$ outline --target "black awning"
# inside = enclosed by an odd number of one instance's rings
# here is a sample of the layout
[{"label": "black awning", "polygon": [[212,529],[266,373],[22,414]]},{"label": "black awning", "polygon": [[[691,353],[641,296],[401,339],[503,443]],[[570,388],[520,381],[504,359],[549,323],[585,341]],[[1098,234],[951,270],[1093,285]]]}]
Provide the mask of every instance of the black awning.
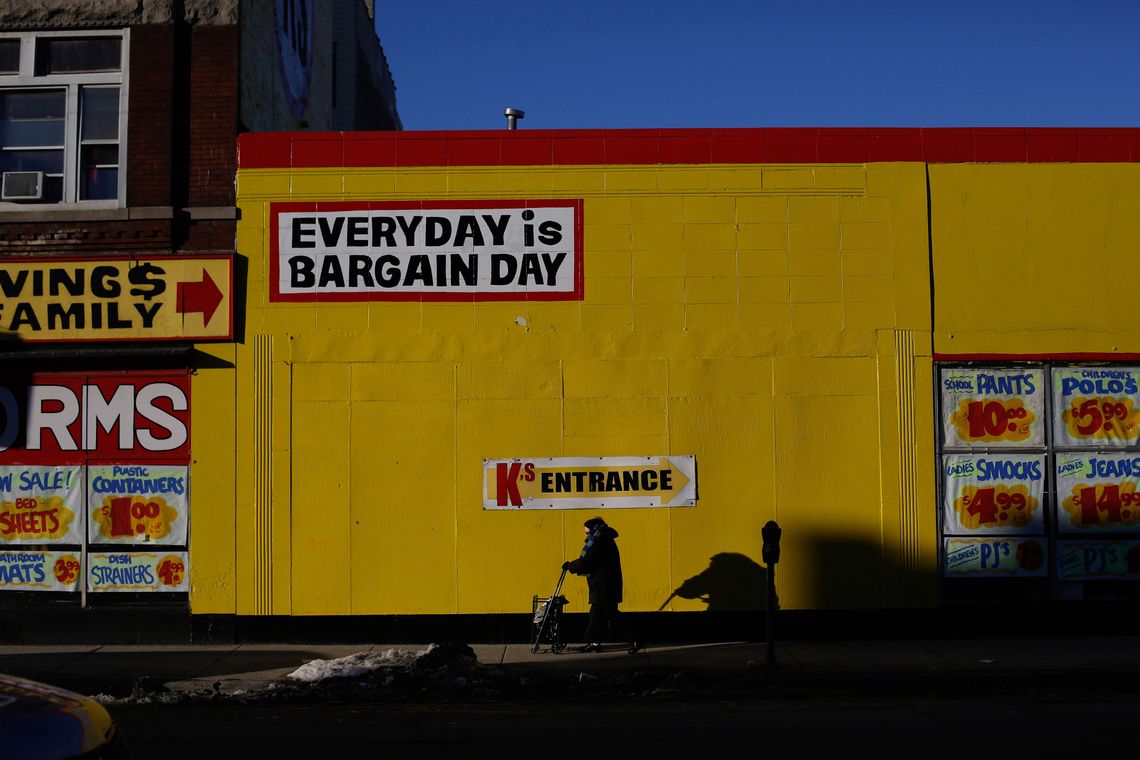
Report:
[{"label": "black awning", "polygon": [[194,351],[193,344],[179,345],[102,345],[85,344],[74,346],[30,347],[26,345],[17,350],[0,350],[0,362],[10,362],[14,361],[27,362],[70,360],[105,359],[111,360],[124,359],[169,358],[183,357],[189,360]]}]

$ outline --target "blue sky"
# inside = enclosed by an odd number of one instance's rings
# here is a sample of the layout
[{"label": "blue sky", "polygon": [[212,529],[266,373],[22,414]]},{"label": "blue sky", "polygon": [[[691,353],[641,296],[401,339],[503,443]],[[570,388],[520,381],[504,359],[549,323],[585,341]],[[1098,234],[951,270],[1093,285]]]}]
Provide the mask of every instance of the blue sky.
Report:
[{"label": "blue sky", "polygon": [[751,0],[576,0],[561,2],[498,0],[376,0],[376,24],[397,88],[398,109],[406,129],[499,129],[505,127],[504,106],[524,109],[523,129],[802,126],[1140,126],[1140,0],[954,0],[945,3],[926,0]]}]

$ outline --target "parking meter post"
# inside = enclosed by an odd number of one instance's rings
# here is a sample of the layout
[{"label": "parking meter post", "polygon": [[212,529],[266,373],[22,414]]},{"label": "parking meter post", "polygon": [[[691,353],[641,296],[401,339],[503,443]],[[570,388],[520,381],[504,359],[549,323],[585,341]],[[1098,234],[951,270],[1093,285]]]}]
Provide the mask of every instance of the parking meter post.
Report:
[{"label": "parking meter post", "polygon": [[769,565],[768,570],[766,627],[767,661],[770,665],[775,662],[774,632],[774,624],[776,601],[774,573],[775,569],[774,565]]},{"label": "parking meter post", "polygon": [[762,528],[763,545],[762,550],[762,559],[767,567],[767,599],[765,620],[766,620],[767,661],[770,665],[775,662],[774,634],[774,622],[777,606],[775,579],[775,567],[779,560],[780,554],[780,539],[782,530],[775,521],[770,520]]}]

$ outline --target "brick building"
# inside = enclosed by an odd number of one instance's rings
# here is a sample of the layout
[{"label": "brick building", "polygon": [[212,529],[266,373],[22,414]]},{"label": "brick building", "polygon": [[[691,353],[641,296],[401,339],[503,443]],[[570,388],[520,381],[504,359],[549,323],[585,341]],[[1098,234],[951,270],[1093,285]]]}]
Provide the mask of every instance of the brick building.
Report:
[{"label": "brick building", "polygon": [[[374,28],[371,1],[345,0],[325,4],[306,0],[204,2],[72,2],[52,1],[0,5],[0,340],[4,391],[0,395],[0,604],[34,626],[34,610],[120,609],[133,603],[185,613],[188,603],[185,573],[173,572],[189,551],[189,377],[204,359],[195,342],[239,339],[243,326],[232,318],[244,266],[234,255],[237,212],[235,200],[236,142],[241,131],[360,129],[400,130],[392,78]],[[159,545],[167,594],[157,595],[134,582],[106,585],[101,595],[68,567],[88,567],[96,556],[119,566]],[[115,472],[181,490],[162,503],[116,485],[117,504],[97,502],[96,481],[110,484]],[[55,420],[51,434],[26,436],[21,420],[45,412]],[[179,431],[159,442],[145,417],[147,408]],[[51,558],[55,576],[26,565],[34,551]],[[136,570],[134,580],[158,572],[154,565]],[[154,407],[147,400],[148,388],[163,397]],[[101,533],[95,521],[101,507],[107,520]],[[72,481],[65,494],[50,486]]]},{"label": "brick building", "polygon": [[233,250],[235,143],[238,132],[316,129],[400,129],[393,84],[365,3],[350,0],[333,4],[329,13],[316,16],[311,2],[265,2],[107,3],[93,5],[56,2],[10,8],[0,19],[0,96],[5,120],[0,165],[2,172],[43,172],[38,199],[16,195],[17,188],[0,203],[0,255],[126,251],[180,252]]}]

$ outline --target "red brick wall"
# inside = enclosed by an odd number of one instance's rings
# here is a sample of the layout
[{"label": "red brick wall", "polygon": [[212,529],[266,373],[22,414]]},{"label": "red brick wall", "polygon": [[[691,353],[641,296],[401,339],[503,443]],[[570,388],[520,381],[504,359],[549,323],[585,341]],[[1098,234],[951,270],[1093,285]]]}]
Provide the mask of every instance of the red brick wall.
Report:
[{"label": "red brick wall", "polygon": [[[221,252],[234,251],[235,221],[192,218],[193,207],[232,207],[235,202],[236,141],[238,130],[238,76],[239,30],[237,26],[142,25],[131,28],[128,116],[126,151],[128,208],[136,209],[148,207],[173,208],[173,218],[125,220],[95,218],[82,221],[67,221],[67,211],[60,215],[64,221],[38,222],[6,221],[0,224],[0,255],[82,255],[129,252]],[[52,210],[48,207],[37,207],[28,214]]]},{"label": "red brick wall", "polygon": [[[235,202],[236,142],[238,130],[239,56],[239,27],[235,26],[197,26],[192,29],[190,66],[191,76],[190,100],[188,202],[190,206],[232,206]],[[228,246],[233,247],[232,238]]]},{"label": "red brick wall", "polygon": [[233,252],[235,247],[236,222],[227,220],[200,220],[186,223],[182,231],[185,235],[178,250],[189,252]]},{"label": "red brick wall", "polygon": [[127,201],[130,206],[171,206],[172,120],[174,109],[174,27],[170,25],[148,25],[131,28],[128,131]]},{"label": "red brick wall", "polygon": [[104,252],[111,254],[124,251],[135,252],[169,252],[171,248],[171,225],[169,220],[141,220],[137,221],[103,221],[35,223],[0,223],[0,256],[12,256],[54,254],[90,254]]}]

